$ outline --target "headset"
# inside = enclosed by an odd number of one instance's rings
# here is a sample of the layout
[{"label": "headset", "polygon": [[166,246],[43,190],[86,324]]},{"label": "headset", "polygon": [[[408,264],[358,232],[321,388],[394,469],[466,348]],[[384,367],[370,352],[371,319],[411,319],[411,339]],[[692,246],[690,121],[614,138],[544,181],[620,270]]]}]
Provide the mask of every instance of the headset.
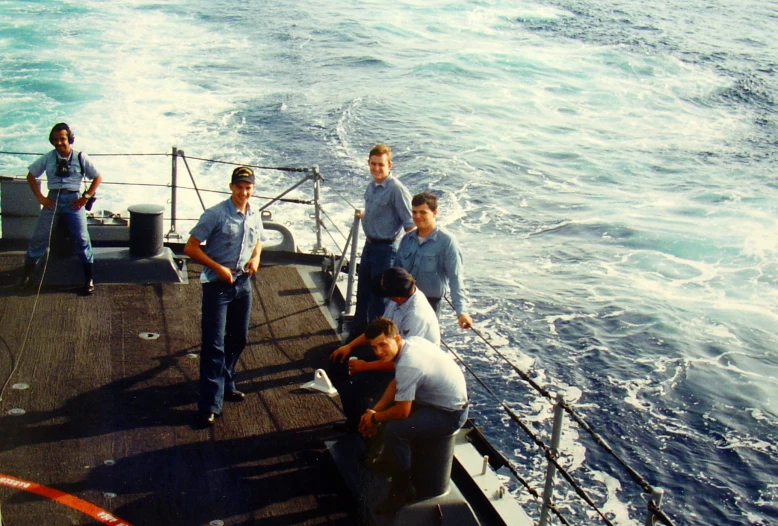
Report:
[{"label": "headset", "polygon": [[68,141],[71,146],[75,140],[75,134],[66,123],[56,123],[52,129],[49,135],[49,142],[54,145],[53,137],[55,133],[65,130],[68,135]]}]

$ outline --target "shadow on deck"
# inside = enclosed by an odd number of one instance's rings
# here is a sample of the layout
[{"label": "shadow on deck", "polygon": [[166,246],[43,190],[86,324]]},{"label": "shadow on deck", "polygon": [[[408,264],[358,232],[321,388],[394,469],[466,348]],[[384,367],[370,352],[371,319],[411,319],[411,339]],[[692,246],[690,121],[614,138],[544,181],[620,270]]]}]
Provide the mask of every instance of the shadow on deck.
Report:
[{"label": "shadow on deck", "polygon": [[[248,346],[239,363],[238,386],[249,395],[243,403],[225,403],[224,414],[212,429],[200,430],[193,427],[197,396],[200,308],[199,266],[189,265],[190,284],[99,285],[95,297],[81,297],[68,288],[44,288],[39,295],[17,293],[11,285],[21,263],[21,255],[1,255],[0,260],[0,383],[10,379],[0,402],[0,477],[6,475],[50,487],[87,501],[135,525],[248,524],[353,524],[353,507],[326,452],[323,440],[331,438],[330,424],[341,418],[338,402],[324,395],[299,390],[340,343],[294,266],[263,266],[254,279],[254,301]],[[94,524],[98,521],[67,506],[0,483],[0,511],[4,524]],[[158,339],[141,339],[140,333],[159,333]],[[12,408],[25,409],[23,415],[9,415]],[[29,389],[13,389],[16,383],[28,383]]]}]

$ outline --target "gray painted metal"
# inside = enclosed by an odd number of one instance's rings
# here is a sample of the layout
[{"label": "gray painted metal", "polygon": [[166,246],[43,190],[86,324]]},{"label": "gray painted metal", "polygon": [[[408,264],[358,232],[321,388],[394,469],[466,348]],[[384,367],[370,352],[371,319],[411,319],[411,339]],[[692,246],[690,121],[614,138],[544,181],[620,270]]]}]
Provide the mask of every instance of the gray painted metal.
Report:
[{"label": "gray painted metal", "polygon": [[[551,502],[553,497],[554,479],[556,472],[556,465],[548,461],[543,497],[539,526],[547,526]],[[553,456],[558,457],[561,438],[562,427],[564,419],[564,398],[562,393],[558,393],[554,411],[554,419],[552,431],[552,436],[550,449]]]}]

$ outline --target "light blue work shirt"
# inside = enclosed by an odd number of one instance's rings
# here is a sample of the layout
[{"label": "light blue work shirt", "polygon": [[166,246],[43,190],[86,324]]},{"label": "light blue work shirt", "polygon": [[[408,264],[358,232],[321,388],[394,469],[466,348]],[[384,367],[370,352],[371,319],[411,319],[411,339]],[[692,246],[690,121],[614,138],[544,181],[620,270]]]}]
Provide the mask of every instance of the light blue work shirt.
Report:
[{"label": "light blue work shirt", "polygon": [[[47,176],[47,188],[50,190],[57,190],[80,191],[82,179],[84,177],[89,180],[96,178],[99,174],[89,158],[85,153],[76,151],[71,148],[71,153],[68,159],[69,165],[68,177],[60,177],[57,173],[57,163],[58,159],[63,159],[56,150],[51,150],[33,162],[28,168],[28,172],[36,178],[38,178],[45,172]],[[80,152],[84,170],[83,176],[82,174],[78,156]]]},{"label": "light blue work shirt", "polygon": [[396,388],[395,401],[415,401],[446,410],[459,410],[467,403],[467,392],[465,379],[461,370],[450,355],[441,351],[439,347],[422,338],[412,337],[404,340],[398,356],[395,361],[395,372]]},{"label": "light blue work shirt", "polygon": [[428,297],[435,298],[443,298],[450,285],[452,302],[457,315],[465,314],[468,307],[467,300],[467,293],[464,283],[464,265],[461,250],[455,238],[443,228],[436,227],[428,236],[424,242],[420,243],[417,229],[408,233],[402,238],[396,255],[395,266],[404,268],[415,278],[417,287]]},{"label": "light blue work shirt", "polygon": [[440,343],[440,334],[438,318],[423,293],[417,288],[411,296],[401,305],[393,301],[389,301],[384,313],[384,317],[392,320],[399,330],[400,334],[403,339],[413,336],[417,336],[426,339],[438,347]]},{"label": "light blue work shirt", "polygon": [[370,238],[386,240],[395,239],[403,228],[411,228],[415,226],[412,218],[410,193],[404,185],[390,174],[386,179],[377,185],[374,180],[370,182],[365,192],[365,208],[362,224],[365,235]]},{"label": "light blue work shirt", "polygon": [[[242,273],[246,264],[250,259],[256,244],[260,241],[263,230],[261,214],[253,211],[248,204],[245,215],[239,211],[230,198],[203,212],[196,226],[190,231],[190,235],[205,245],[202,250],[212,259],[218,263],[230,269],[236,276]],[[218,281],[218,274],[208,267],[204,267],[200,279],[202,283]]]}]

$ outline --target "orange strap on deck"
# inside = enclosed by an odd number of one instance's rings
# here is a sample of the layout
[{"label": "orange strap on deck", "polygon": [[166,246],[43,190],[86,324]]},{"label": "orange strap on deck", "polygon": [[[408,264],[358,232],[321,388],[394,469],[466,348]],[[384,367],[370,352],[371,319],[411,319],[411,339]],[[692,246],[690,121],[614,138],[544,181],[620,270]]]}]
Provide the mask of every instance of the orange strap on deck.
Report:
[{"label": "orange strap on deck", "polygon": [[131,526],[130,523],[116,517],[112,514],[90,503],[76,497],[55,489],[32,482],[22,480],[8,475],[0,474],[0,485],[36,494],[69,507],[93,518],[102,524],[113,526]]}]

